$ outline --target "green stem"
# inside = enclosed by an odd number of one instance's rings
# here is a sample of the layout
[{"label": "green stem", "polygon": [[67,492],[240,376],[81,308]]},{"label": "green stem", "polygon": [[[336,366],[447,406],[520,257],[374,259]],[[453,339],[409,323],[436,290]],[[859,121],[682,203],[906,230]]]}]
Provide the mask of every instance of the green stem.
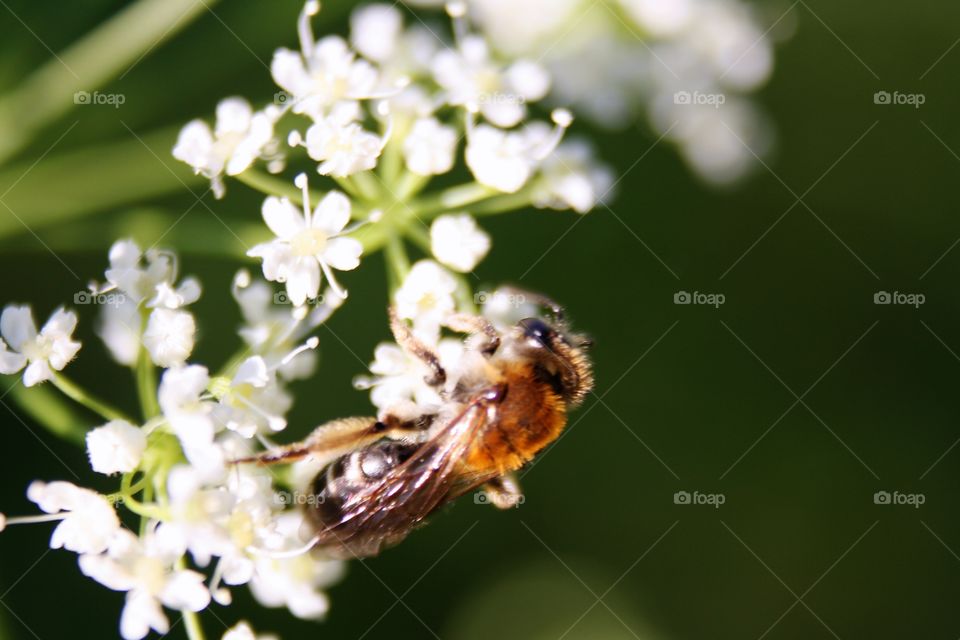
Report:
[{"label": "green stem", "polygon": [[411,224],[405,231],[407,238],[416,245],[428,256],[432,255],[432,242],[429,234],[423,227],[416,224]]},{"label": "green stem", "polygon": [[428,184],[433,176],[426,176],[413,173],[408,171],[402,174],[397,181],[396,196],[398,201],[405,202],[414,197],[422,191]]},{"label": "green stem", "polygon": [[499,195],[500,192],[475,182],[471,182],[449,188],[439,193],[414,202],[411,206],[419,216],[426,218],[435,216],[448,211],[462,208],[483,200]]},{"label": "green stem", "polygon": [[60,373],[54,372],[51,383],[68,397],[108,420],[124,420],[136,425],[136,422],[122,412],[84,390],[78,385]]},{"label": "green stem", "polygon": [[142,413],[145,421],[147,421],[160,414],[160,410],[157,395],[158,388],[157,383],[156,369],[146,348],[141,345],[136,366],[136,385]]},{"label": "green stem", "polygon": [[77,105],[76,92],[92,92],[116,76],[129,70],[162,41],[172,36],[213,5],[217,0],[139,0],[119,12],[52,59],[40,66],[13,91],[0,99],[0,163],[28,145],[35,133]]},{"label": "green stem", "polygon": [[344,191],[355,200],[362,199],[363,197],[359,189],[349,176],[347,177],[332,177],[340,187]]},{"label": "green stem", "polygon": [[407,275],[410,269],[409,259],[401,237],[393,234],[388,240],[385,249],[385,254],[391,293],[395,292],[403,282]]},{"label": "green stem", "polygon": [[55,435],[77,445],[84,446],[87,429],[87,420],[79,415],[69,403],[58,393],[45,385],[40,385],[29,388],[23,387],[18,380],[10,393],[13,399],[22,411],[42,426]]},{"label": "green stem", "polygon": [[533,201],[531,189],[524,189],[516,193],[500,195],[479,202],[470,208],[470,213],[475,216],[493,215],[525,208],[531,206]]},{"label": "green stem", "polygon": [[[301,190],[296,187],[292,181],[287,181],[251,168],[235,176],[237,180],[250,187],[267,195],[287,198],[292,202],[302,206],[303,202]],[[311,199],[314,206],[320,201],[324,194],[311,191]]]},{"label": "green stem", "polygon": [[198,614],[194,612],[185,610],[183,613],[183,617],[187,634],[189,640],[204,640],[205,638]]},{"label": "green stem", "polygon": [[368,201],[375,202],[382,199],[382,190],[379,178],[372,171],[364,171],[351,176],[352,183],[358,188],[362,197]]}]

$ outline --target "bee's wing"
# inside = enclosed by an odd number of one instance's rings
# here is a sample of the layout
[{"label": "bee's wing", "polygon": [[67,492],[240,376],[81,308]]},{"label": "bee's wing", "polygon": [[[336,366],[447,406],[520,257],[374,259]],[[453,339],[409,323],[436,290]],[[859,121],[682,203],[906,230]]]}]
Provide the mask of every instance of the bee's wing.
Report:
[{"label": "bee's wing", "polygon": [[[493,419],[498,399],[492,399],[498,392],[494,390],[478,395],[430,440],[419,446],[409,458],[391,470],[381,479],[349,497],[339,508],[339,519],[319,533],[321,546],[339,547],[357,555],[373,555],[383,546],[398,542],[439,506],[461,493],[464,479],[457,472],[457,466],[475,439]],[[493,478],[470,478],[469,483],[475,486]]]},{"label": "bee's wing", "polygon": [[296,462],[308,457],[327,463],[349,452],[363,447],[385,436],[383,426],[374,417],[351,417],[330,421],[319,426],[303,441],[265,451],[257,455],[234,461],[240,463],[253,463],[264,465]]}]

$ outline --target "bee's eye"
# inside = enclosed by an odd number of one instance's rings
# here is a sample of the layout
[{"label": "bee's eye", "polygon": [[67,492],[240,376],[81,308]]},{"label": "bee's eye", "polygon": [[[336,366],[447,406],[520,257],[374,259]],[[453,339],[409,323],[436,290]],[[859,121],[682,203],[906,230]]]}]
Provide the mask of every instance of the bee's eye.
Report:
[{"label": "bee's eye", "polygon": [[548,324],[541,320],[536,318],[529,318],[520,321],[519,325],[524,332],[524,336],[535,340],[544,346],[550,346],[554,330]]}]

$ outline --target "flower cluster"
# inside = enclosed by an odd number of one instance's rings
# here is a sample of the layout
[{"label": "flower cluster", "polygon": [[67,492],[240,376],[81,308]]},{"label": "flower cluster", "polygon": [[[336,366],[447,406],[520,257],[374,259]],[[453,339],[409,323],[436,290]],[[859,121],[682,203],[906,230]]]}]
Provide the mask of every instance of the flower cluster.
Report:
[{"label": "flower cluster", "polygon": [[[232,288],[245,323],[238,331],[244,347],[217,374],[191,361],[197,323],[186,305],[198,301],[202,289],[192,277],[177,283],[177,256],[169,251],[142,250],[131,240],[120,240],[111,247],[104,285],[92,285],[95,291],[113,291],[116,304],[103,306],[99,332],[109,353],[118,363],[136,369],[144,418],[139,421],[86,392],[61,372],[82,346],[71,337],[78,320],[74,312],[59,308],[38,333],[27,306],[9,306],[2,312],[3,372],[10,374],[26,368],[23,377],[26,387],[46,380],[109,421],[84,433],[91,470],[108,476],[121,475],[117,492],[107,495],[63,481],[31,483],[26,495],[45,515],[2,518],[3,526],[19,523],[57,521],[49,546],[76,552],[82,573],[110,589],[126,593],[119,633],[127,640],[143,638],[152,630],[164,635],[171,628],[164,607],[190,616],[214,602],[229,604],[233,587],[247,585],[264,606],[284,606],[300,618],[315,619],[324,616],[329,605],[323,588],[337,580],[343,571],[342,563],[303,553],[302,513],[287,509],[279,491],[288,485],[261,467],[230,464],[259,448],[260,441],[286,427],[285,415],[293,400],[286,388],[288,381],[311,374],[317,338],[309,336],[337,307],[320,304],[311,309],[276,303],[275,293],[264,281],[254,281],[246,271],[238,272]],[[138,534],[125,527],[115,508],[120,505],[140,519]],[[255,637],[244,622],[228,632],[226,638]]]},{"label": "flower cluster", "polygon": [[[213,126],[197,119],[182,128],[172,154],[209,180],[215,197],[225,196],[228,177],[264,193],[262,237],[245,255],[259,262],[263,280],[241,268],[230,286],[242,318],[236,355],[218,368],[197,360],[198,321],[193,310],[203,293],[198,279],[180,276],[178,255],[123,239],[111,246],[103,282],[90,284],[92,295],[111,294],[96,329],[113,361],[134,371],[141,414],[138,418],[89,393],[63,373],[82,347],[73,337],[77,314],[60,307],[38,331],[30,307],[10,305],[0,314],[0,374],[21,374],[25,387],[47,382],[100,417],[81,433],[93,472],[119,478],[116,492],[104,494],[63,481],[31,483],[26,494],[43,514],[0,519],[0,528],[20,523],[57,522],[49,546],[76,552],[82,574],[126,596],[119,626],[122,638],[133,640],[172,629],[166,610],[179,611],[190,640],[204,638],[197,614],[212,604],[229,605],[233,589],[246,585],[264,607],[283,607],[304,620],[324,617],[329,605],[324,589],[339,579],[345,567],[312,547],[301,510],[290,508],[285,491],[301,489],[310,469],[295,466],[275,474],[271,468],[236,463],[273,444],[294,401],[289,382],[310,376],[316,367],[317,329],[347,301],[346,273],[360,268],[363,257],[384,250],[392,308],[418,340],[435,350],[453,379],[479,355],[464,339],[447,333],[452,318],[481,312],[498,327],[534,313],[521,294],[474,292],[466,276],[491,252],[492,240],[477,218],[531,207],[588,213],[607,198],[615,180],[586,140],[565,138],[574,118],[566,108],[539,109],[539,100],[564,100],[603,116],[603,100],[575,80],[600,81],[609,68],[563,45],[553,56],[533,45],[534,33],[506,39],[502,32],[546,24],[560,30],[579,0],[553,1],[532,20],[522,18],[528,3],[450,2],[450,36],[405,21],[394,4],[367,4],[352,13],[349,36],[314,37],[312,23],[320,3],[308,0],[298,19],[299,48],[278,48],[269,67],[279,89],[274,102],[258,110],[240,96],[220,101]],[[658,41],[658,56],[695,75],[701,89],[727,82],[746,90],[760,82],[770,68],[738,53],[723,31],[746,24],[730,0],[678,1],[668,10],[655,1],[622,2]],[[389,341],[378,346],[368,374],[355,379],[381,413],[395,413],[440,402],[423,364]],[[263,639],[243,620],[225,632],[224,640]],[[702,137],[696,124],[676,132],[694,146]],[[606,42],[595,34],[571,39],[574,47]],[[667,80],[651,80],[661,93],[672,86]],[[737,43],[753,36],[746,27]],[[721,73],[725,59],[735,71]]]},{"label": "flower cluster", "polygon": [[[528,206],[589,212],[608,194],[613,184],[611,171],[597,160],[592,146],[584,139],[562,140],[573,119],[566,109],[554,109],[548,121],[534,117],[534,105],[549,94],[555,78],[534,57],[499,54],[483,33],[473,32],[458,4],[450,4],[454,37],[448,38],[418,23],[405,26],[402,12],[392,4],[365,5],[352,13],[349,39],[331,35],[316,39],[311,25],[320,3],[309,0],[298,18],[299,49],[281,48],[275,52],[269,69],[279,89],[274,102],[255,112],[245,98],[231,97],[218,104],[214,126],[197,119],[181,130],[173,155],[210,179],[216,196],[225,194],[224,178],[231,176],[267,194],[261,214],[274,236],[252,248],[247,255],[261,259],[266,279],[285,284],[289,298],[296,306],[316,298],[324,280],[338,297],[346,297],[333,272],[356,270],[363,254],[380,248],[395,234],[430,252],[443,266],[458,272],[471,272],[490,249],[490,239],[478,226],[472,215],[498,213]],[[429,188],[433,177],[466,169],[473,180],[433,193]],[[292,187],[260,171],[282,173],[287,165],[307,162],[313,171],[297,174]]]},{"label": "flower cluster", "polygon": [[[767,29],[744,0],[616,0],[596,3],[589,0],[466,0],[471,15],[494,48],[504,55],[538,58],[552,73],[552,99],[604,126],[620,128],[644,116],[656,133],[675,143],[691,168],[704,179],[717,183],[731,182],[743,176],[770,145],[770,132],[763,115],[747,96],[766,82],[773,68],[773,28]],[[413,4],[439,6],[443,0],[417,0]]]}]

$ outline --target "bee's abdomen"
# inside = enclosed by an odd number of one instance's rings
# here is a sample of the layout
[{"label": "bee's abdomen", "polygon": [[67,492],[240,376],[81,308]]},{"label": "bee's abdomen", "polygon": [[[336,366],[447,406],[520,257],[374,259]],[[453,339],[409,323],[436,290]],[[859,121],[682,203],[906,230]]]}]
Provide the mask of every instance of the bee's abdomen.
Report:
[{"label": "bee's abdomen", "polygon": [[318,474],[310,488],[314,498],[307,510],[307,516],[317,533],[319,546],[335,553],[339,550],[343,557],[374,555],[385,545],[395,541],[373,537],[368,540],[364,539],[361,531],[352,531],[349,523],[345,522],[345,505],[349,499],[382,479],[390,470],[403,463],[416,450],[417,446],[388,440],[383,440],[369,446],[341,457],[329,465],[323,473]]},{"label": "bee's abdomen", "polygon": [[487,426],[484,433],[469,450],[464,463],[470,472],[483,473],[494,469],[498,475],[520,468],[560,435],[566,423],[566,411],[564,402],[550,385],[537,379],[525,370],[508,377],[507,391],[497,413],[497,419]]}]

